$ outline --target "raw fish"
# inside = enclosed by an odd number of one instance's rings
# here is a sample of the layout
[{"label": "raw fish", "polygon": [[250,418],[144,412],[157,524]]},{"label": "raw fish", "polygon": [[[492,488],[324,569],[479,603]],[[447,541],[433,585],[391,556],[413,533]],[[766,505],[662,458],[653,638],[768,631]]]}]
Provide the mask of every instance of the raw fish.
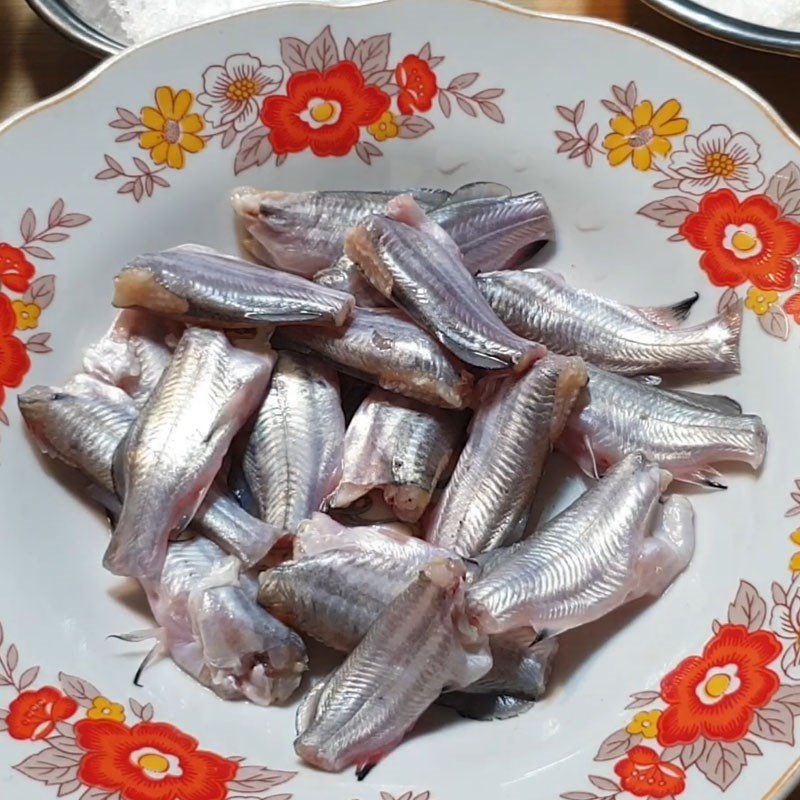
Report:
[{"label": "raw fish", "polygon": [[627,374],[697,371],[720,373],[734,373],[740,370],[739,341],[742,318],[741,304],[737,303],[718,316],[703,324],[691,327],[677,327],[698,297],[693,297],[670,306],[633,308],[568,285],[561,276],[544,268],[491,273],[477,277],[477,284],[499,318],[518,334],[565,355],[578,355],[595,365],[611,371]]},{"label": "raw fish", "polygon": [[527,515],[547,457],[561,433],[574,403],[587,380],[586,368],[581,358],[560,356],[550,354],[536,362],[529,372],[519,377],[508,377],[494,384],[486,385],[470,427],[469,437],[451,477],[426,526],[428,542],[467,557],[504,545],[518,538],[525,526]]},{"label": "raw fish", "polygon": [[474,377],[431,337],[399,312],[357,308],[348,324],[337,330],[297,326],[277,331],[273,339],[274,346],[314,353],[333,364],[337,369],[391,391],[440,407],[462,409],[469,404]]},{"label": "raw fish", "polygon": [[402,521],[415,522],[420,518],[453,455],[464,430],[466,419],[464,415],[442,410],[375,388],[361,405],[349,425],[345,437],[340,481],[331,501],[331,508],[345,508],[373,489],[380,488],[387,504]]},{"label": "raw fish", "polygon": [[469,619],[485,633],[498,633],[529,626],[542,635],[551,635],[598,619],[621,605],[646,594],[659,596],[690,561],[694,547],[693,507],[685,496],[670,496],[659,508],[659,501],[672,476],[637,452],[621,460],[602,480],[530,538],[489,556],[482,575],[466,592]]},{"label": "raw fish", "polygon": [[205,247],[189,244],[154,253],[137,256],[116,276],[113,303],[119,308],[138,307],[176,319],[227,328],[282,325],[298,323],[339,326],[348,318],[355,301],[351,295],[333,290],[296,276],[259,266]]},{"label": "raw fish", "polygon": [[258,412],[246,446],[243,462],[244,477],[256,503],[259,516],[266,522],[288,532],[295,532],[299,523],[319,510],[337,483],[341,468],[345,423],[340,398],[338,376],[332,368],[305,355],[284,351],[279,354],[268,392]]},{"label": "raw fish", "polygon": [[222,333],[200,328],[188,328],[178,344],[172,360],[121,444],[117,455],[114,475],[117,492],[124,498],[120,516],[104,558],[104,564],[112,573],[136,577],[157,577],[162,566],[169,534],[186,526],[195,514],[219,469],[232,438],[262,398],[274,363],[274,354],[258,355],[232,347]]},{"label": "raw fish", "polygon": [[357,775],[362,775],[397,745],[443,690],[470,685],[490,669],[491,659],[486,642],[462,618],[460,608],[463,601],[464,567],[458,560],[435,561],[423,569],[415,581],[390,603],[342,665],[329,677],[311,691],[298,710],[295,750],[303,760],[328,771],[338,771],[350,765],[357,765]]},{"label": "raw fish", "polygon": [[767,432],[761,419],[754,415],[744,415],[739,404],[727,397],[664,389],[648,381],[633,379],[590,367],[586,396],[580,399],[568,421],[558,447],[573,458],[588,475],[601,474],[628,453],[640,451],[678,478],[719,488],[719,473],[709,465],[722,461],[740,461],[758,469],[766,454]]},{"label": "raw fish", "polygon": [[441,228],[428,220],[412,198],[406,195],[394,199],[387,206],[387,215],[373,215],[365,219],[347,236],[345,253],[357,263],[365,276],[378,291],[399,306],[454,354],[468,364],[485,369],[513,369],[521,372],[545,352],[544,348],[514,334],[499,320],[477,288],[462,260],[457,245]]}]

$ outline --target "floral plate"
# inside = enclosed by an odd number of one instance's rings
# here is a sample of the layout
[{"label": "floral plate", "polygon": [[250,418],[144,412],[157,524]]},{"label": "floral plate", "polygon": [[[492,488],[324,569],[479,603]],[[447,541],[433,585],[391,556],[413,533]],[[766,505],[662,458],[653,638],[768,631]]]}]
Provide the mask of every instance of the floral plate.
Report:
[{"label": "floral plate", "polygon": [[[5,123],[0,132],[0,368],[2,529],[4,549],[0,572],[0,795],[18,800],[73,796],[82,800],[447,800],[489,796],[607,800],[784,796],[798,769],[795,741],[800,728],[800,469],[795,448],[800,330],[800,143],[769,107],[738,83],[688,56],[639,34],[597,21],[542,16],[479,0],[393,0],[347,7],[284,5],[209,23],[138,47],[109,61],[73,89]],[[507,722],[476,723],[437,710],[361,784],[350,774],[326,775],[300,765],[292,750],[293,710],[224,703],[164,661],[148,670],[142,689],[131,686],[141,647],[106,638],[149,625],[139,590],[100,569],[106,523],[72,488],[55,481],[26,440],[14,399],[25,385],[60,382],[77,366],[81,349],[109,326],[111,276],[132,254],[189,240],[234,249],[237,238],[226,195],[240,183],[276,188],[456,185],[483,178],[544,192],[556,218],[559,242],[542,259],[578,283],[628,302],[660,303],[700,292],[697,320],[741,299],[746,306],[741,375],[714,384],[764,416],[772,436],[768,460],[758,477],[734,471],[728,492],[695,495],[699,540],[693,565],[659,602],[633,606],[585,630],[567,634],[549,696],[529,714]],[[549,480],[548,513],[578,492],[579,482]]]}]

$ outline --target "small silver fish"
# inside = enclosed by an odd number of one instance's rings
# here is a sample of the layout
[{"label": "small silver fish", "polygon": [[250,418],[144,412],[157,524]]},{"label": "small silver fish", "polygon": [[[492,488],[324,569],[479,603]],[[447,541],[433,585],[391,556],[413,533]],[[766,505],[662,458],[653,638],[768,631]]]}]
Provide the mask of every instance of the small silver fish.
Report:
[{"label": "small silver fish", "polygon": [[508,377],[494,384],[488,384],[471,423],[469,436],[451,477],[426,526],[428,542],[467,557],[501,546],[521,534],[546,460],[561,432],[574,403],[587,380],[586,366],[581,359],[550,354],[536,362],[528,372],[518,378]]},{"label": "small silver fish", "polygon": [[720,488],[719,473],[709,465],[721,461],[742,461],[757,469],[766,456],[767,432],[761,419],[754,415],[744,415],[739,404],[727,397],[664,389],[648,381],[633,379],[589,367],[589,384],[585,395],[576,405],[558,445],[559,449],[568,454],[587,475],[596,475],[631,452],[640,451],[678,478]]},{"label": "small silver fish", "polygon": [[621,605],[646,594],[658,596],[690,562],[694,547],[694,528],[692,504],[683,496],[670,496],[659,509],[659,499],[672,476],[637,452],[622,459],[602,480],[530,538],[490,555],[481,576],[467,591],[467,608],[470,621],[485,633],[498,633],[528,626],[541,634],[555,634],[598,619]]},{"label": "small silver fish", "polygon": [[314,282],[325,287],[350,294],[355,298],[356,306],[364,308],[374,308],[391,307],[392,303],[377,291],[365,278],[356,264],[348,256],[343,255],[332,265],[316,273],[313,278]]},{"label": "small silver fish", "polygon": [[188,541],[170,542],[159,578],[142,580],[152,612],[160,628],[156,636],[178,666],[224,699],[247,699],[261,706],[286,700],[298,686],[307,667],[305,646],[299,636],[267,613],[256,601],[257,581],[240,570],[240,564],[206,539],[199,537]]},{"label": "small silver fish", "polygon": [[485,274],[477,277],[478,286],[499,318],[518,334],[565,355],[579,355],[591,363],[607,370],[624,374],[647,374],[680,371],[699,371],[719,373],[734,373],[740,370],[739,341],[742,318],[741,304],[737,304],[706,323],[694,327],[678,328],[678,323],[684,319],[697,297],[664,307],[634,307],[623,305],[568,285],[561,276],[546,269],[530,269]]},{"label": "small silver fish", "polygon": [[[258,191],[248,188],[234,190],[231,198],[234,210],[244,222],[246,228],[252,239],[245,242],[245,246],[260,260],[273,267],[310,277],[320,270],[327,268],[342,256],[346,232],[368,214],[380,212],[399,191],[313,191],[296,193],[279,191]],[[424,208],[433,208],[451,197],[449,191],[433,189],[412,189],[408,190]]]},{"label": "small silver fish", "polygon": [[375,488],[381,488],[387,504],[401,521],[416,522],[425,510],[456,449],[466,424],[466,416],[442,410],[375,388],[363,402],[350,423],[345,437],[340,480],[329,505],[334,508],[345,508]]},{"label": "small silver fish", "polygon": [[448,556],[446,551],[433,547],[403,531],[399,526],[368,526],[345,528],[323,514],[315,514],[311,520],[302,524],[295,541],[294,559],[261,573],[259,600],[272,614],[292,627],[334,649],[349,653],[360,642],[369,628],[390,602],[406,588],[426,565]]},{"label": "small silver fish", "polygon": [[117,490],[124,498],[119,520],[104,558],[104,564],[112,573],[134,577],[156,577],[160,572],[170,531],[183,529],[193,517],[219,469],[232,438],[262,398],[274,363],[274,354],[258,355],[232,347],[221,332],[189,327],[178,344],[171,362],[120,446],[114,475]]},{"label": "small silver fish", "polygon": [[345,426],[339,391],[338,376],[332,368],[304,355],[284,351],[279,354],[268,392],[257,414],[252,431],[249,436],[243,460],[243,473],[258,507],[260,517],[266,522],[288,532],[294,532],[300,522],[319,510],[337,483],[340,474]]},{"label": "small silver fish", "polygon": [[414,582],[392,601],[341,666],[328,678],[313,689],[298,710],[295,750],[304,761],[329,771],[339,771],[350,765],[357,765],[357,775],[362,775],[397,745],[444,689],[470,685],[490,669],[491,659],[486,642],[464,623],[458,610],[463,600],[464,566],[456,560],[439,560],[425,567]]},{"label": "small silver fish", "polygon": [[457,246],[441,228],[428,220],[412,198],[406,195],[394,199],[387,206],[387,215],[371,215],[349,233],[345,245],[345,253],[357,263],[365,276],[378,291],[399,306],[454,354],[467,363],[480,368],[524,370],[545,352],[544,348],[514,334],[499,320],[477,288],[472,277],[465,267]]},{"label": "small silver fish", "polygon": [[[400,525],[376,525],[346,528],[322,514],[316,514],[313,519],[303,524],[295,541],[294,560],[262,573],[259,600],[274,615],[294,628],[337,650],[351,652],[389,603],[411,584],[421,569],[435,561],[449,556],[448,552],[415,538]],[[535,643],[536,633],[527,628],[491,637],[489,641],[493,662],[491,670],[474,684],[464,688],[464,693],[507,694],[534,701],[544,693],[557,646],[554,638]],[[468,577],[477,577],[478,571],[467,563]]]},{"label": "small silver fish", "polygon": [[[116,496],[113,469],[114,454],[139,413],[128,396],[120,390],[83,374],[72,379],[62,389],[40,386],[33,387],[18,397],[20,410],[33,437],[42,452],[77,469],[108,494]],[[246,513],[229,493],[225,492],[217,479],[213,484],[193,519],[193,530],[215,542],[226,551],[238,557],[247,568],[263,560],[283,533],[281,529],[270,526]]]},{"label": "small silver fish", "polygon": [[553,221],[543,197],[537,191],[517,196],[482,197],[461,199],[454,197],[427,213],[428,218],[442,227],[458,245],[465,265],[472,274],[517,267],[554,237]]},{"label": "small silver fish", "polygon": [[440,407],[462,409],[469,404],[474,377],[430,336],[399,312],[357,308],[349,322],[341,330],[297,326],[276,331],[273,340],[274,346],[314,353],[335,365],[337,369],[391,391]]},{"label": "small silver fish", "polygon": [[114,305],[120,308],[138,307],[176,319],[228,328],[266,326],[300,323],[339,326],[347,319],[355,303],[352,296],[276,270],[271,270],[207,248],[189,244],[134,258],[115,278]]}]

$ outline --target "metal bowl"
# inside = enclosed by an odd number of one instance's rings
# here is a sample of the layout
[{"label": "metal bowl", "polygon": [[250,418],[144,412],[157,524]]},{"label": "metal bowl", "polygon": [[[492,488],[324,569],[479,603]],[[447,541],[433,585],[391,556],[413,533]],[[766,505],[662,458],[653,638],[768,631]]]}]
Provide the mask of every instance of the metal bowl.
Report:
[{"label": "metal bowl", "polygon": [[643,0],[649,5],[672,19],[713,37],[754,49],[800,57],[800,32],[787,31],[759,25],[724,15],[690,0]]},{"label": "metal bowl", "polygon": [[115,39],[99,30],[83,20],[78,16],[61,0],[26,0],[31,8],[46,22],[62,34],[90,52],[103,56],[114,54],[125,48],[126,44]]}]

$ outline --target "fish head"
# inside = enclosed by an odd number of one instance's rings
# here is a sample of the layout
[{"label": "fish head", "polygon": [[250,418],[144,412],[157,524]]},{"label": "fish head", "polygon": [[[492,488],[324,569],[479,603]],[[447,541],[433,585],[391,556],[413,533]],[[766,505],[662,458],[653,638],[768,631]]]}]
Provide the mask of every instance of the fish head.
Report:
[{"label": "fish head", "polygon": [[39,385],[32,387],[18,396],[17,401],[20,412],[29,430],[45,452],[49,451],[51,444],[50,437],[59,423],[60,415],[56,407],[63,404],[69,404],[75,400],[71,395],[57,388]]}]

